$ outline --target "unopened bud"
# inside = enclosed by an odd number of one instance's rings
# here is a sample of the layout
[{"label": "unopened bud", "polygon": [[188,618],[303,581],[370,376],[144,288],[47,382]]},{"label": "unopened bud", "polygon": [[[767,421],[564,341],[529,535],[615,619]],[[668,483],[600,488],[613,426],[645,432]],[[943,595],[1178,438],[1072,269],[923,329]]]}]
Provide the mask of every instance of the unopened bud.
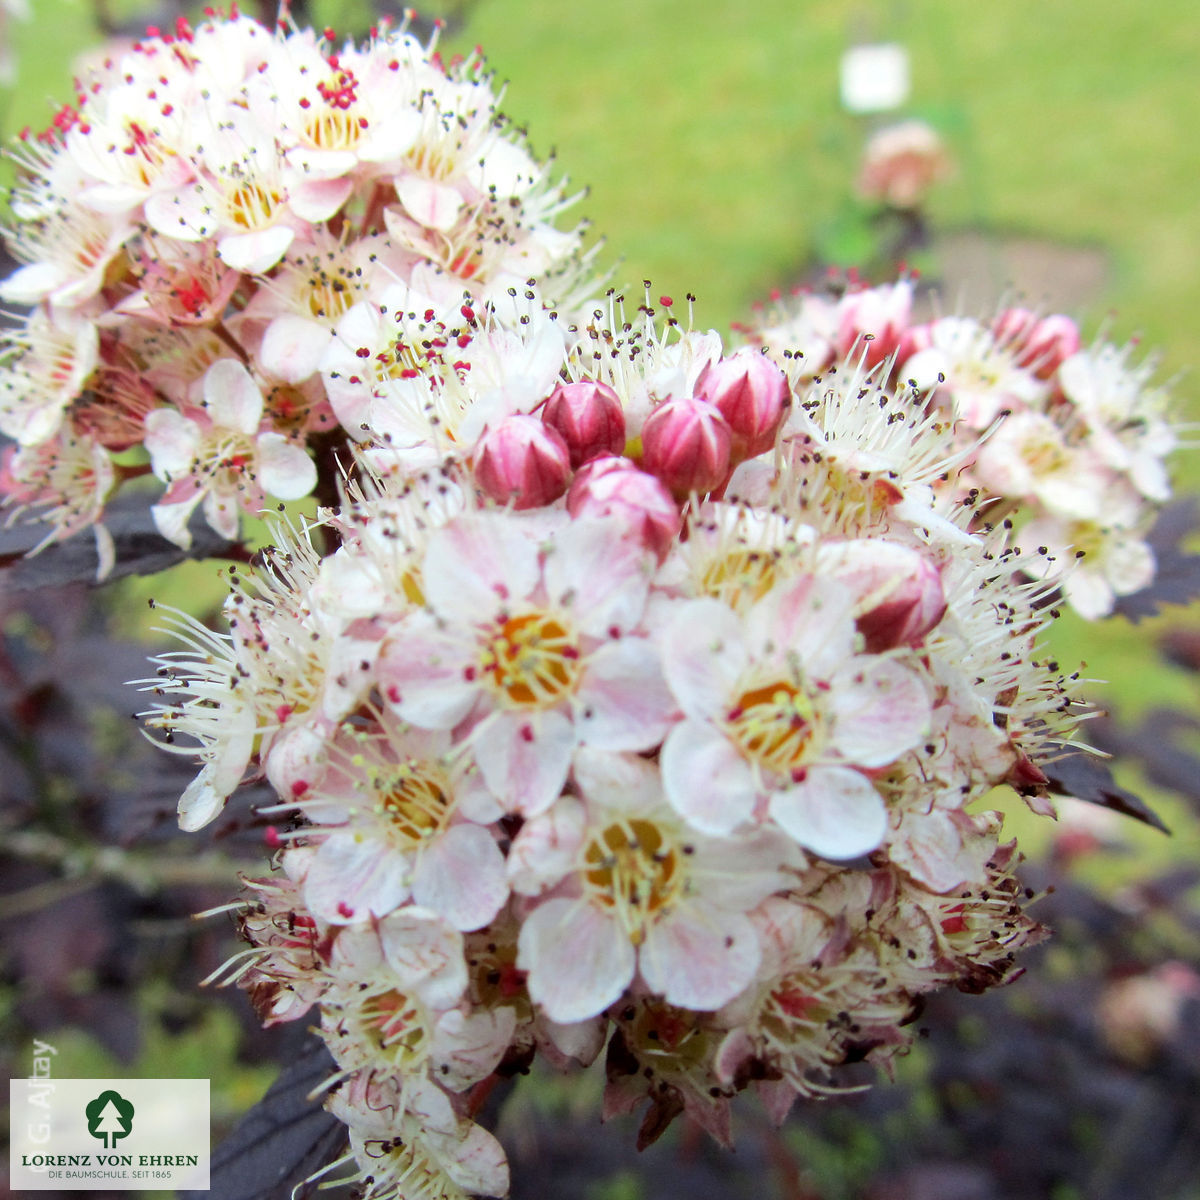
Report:
[{"label": "unopened bud", "polygon": [[1077,324],[1069,317],[1060,313],[1041,317],[1031,310],[1020,308],[1009,308],[1000,313],[993,325],[993,331],[998,341],[1009,349],[1019,366],[1029,370],[1044,382],[1050,380],[1064,361],[1080,349],[1081,341]]},{"label": "unopened bud", "polygon": [[947,608],[940,569],[919,551],[893,543],[877,541],[852,541],[830,545],[821,555],[821,565],[851,589],[857,628],[864,639],[866,652],[878,653],[903,645],[915,645],[940,622]]},{"label": "unopened bud", "polygon": [[639,468],[628,459],[616,456],[592,460],[576,476],[567,497],[567,507],[572,516],[609,516],[618,520],[662,561],[682,528],[678,507],[662,482]]},{"label": "unopened bud", "polygon": [[698,379],[696,393],[698,397],[715,405],[728,422],[732,432],[732,461],[736,464],[772,449],[779,428],[785,416],[789,393],[787,377],[779,367],[760,352],[751,350],[720,359],[707,365]]},{"label": "unopened bud", "polygon": [[576,468],[593,459],[608,455],[619,455],[624,448],[626,436],[625,418],[619,397],[611,387],[593,380],[557,385],[542,409],[542,420],[560,435],[568,448],[572,468]]},{"label": "unopened bud", "polygon": [[732,432],[726,419],[714,405],[702,399],[687,397],[668,401],[653,411],[647,419],[642,430],[642,467],[660,479],[678,500],[694,493],[702,495],[714,491],[724,483],[730,472],[732,441]]},{"label": "unopened bud", "polygon": [[895,283],[846,293],[838,303],[839,321],[836,346],[839,356],[844,358],[852,354],[856,360],[863,355],[868,368],[878,365],[899,349],[911,319],[913,288],[910,279],[901,279]]},{"label": "unopened bud", "polygon": [[536,417],[518,414],[507,418],[484,435],[477,448],[474,463],[476,480],[485,493],[499,503],[511,503],[518,510],[534,508],[549,504],[564,494],[571,474],[569,451],[562,437]]}]

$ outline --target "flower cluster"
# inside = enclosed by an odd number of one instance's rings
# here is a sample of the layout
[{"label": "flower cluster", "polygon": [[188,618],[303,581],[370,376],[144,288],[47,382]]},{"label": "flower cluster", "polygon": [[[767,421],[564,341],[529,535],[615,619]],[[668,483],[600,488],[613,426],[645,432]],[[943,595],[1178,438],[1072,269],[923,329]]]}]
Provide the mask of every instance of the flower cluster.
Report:
[{"label": "flower cluster", "polygon": [[345,350],[340,321],[397,285],[483,305],[535,273],[549,297],[564,303],[586,286],[588,260],[578,232],[554,227],[568,199],[497,111],[497,97],[478,57],[447,63],[403,29],[382,28],[367,46],[335,46],[332,31],[270,30],[235,13],[148,36],[79,80],[76,104],[63,107],[43,134],[25,133],[11,153],[17,169],[10,246],[23,265],[0,286],[0,300],[30,309],[0,348],[0,432],[11,439],[1,486],[9,507],[49,521],[46,543],[95,527],[104,575],[112,565],[112,547],[100,521],[107,498],[125,479],[151,471],[166,488],[152,509],[159,532],[186,549],[195,508],[226,538],[237,537],[240,514],[260,512],[268,497],[289,501],[311,493],[319,476],[311,454],[344,441],[343,408],[326,391],[319,371],[325,356]]},{"label": "flower cluster", "polygon": [[[355,477],[321,529],[338,547],[322,558],[307,533],[282,528],[257,572],[232,568],[226,635],[168,615],[185,648],[161,657],[146,721],[203,766],[179,805],[187,829],[213,820],[244,778],[266,777],[279,799],[266,813],[281,872],[249,883],[239,922],[249,948],[229,966],[266,1021],[314,1020],[339,1067],[330,1106],[348,1125],[356,1176],[374,1197],[504,1192],[504,1154],[472,1117],[491,1077],[523,1070],[537,1052],[558,1065],[590,1062],[607,1043],[606,1114],[647,1103],[643,1142],[684,1111],[728,1143],[730,1098],[753,1081],[776,1116],[830,1087],[830,1071],[851,1057],[884,1063],[910,1040],[905,1027],[923,993],[948,984],[976,991],[1013,977],[1015,950],[1040,938],[1012,872],[1017,855],[979,799],[1009,782],[1043,809],[1044,764],[1079,720],[1073,684],[1039,648],[1048,613],[1037,557],[1006,546],[1007,529],[972,533],[974,506],[933,485],[963,457],[959,434],[909,386],[887,390],[875,371],[806,379],[753,348],[735,350],[644,302],[632,316],[615,295],[579,324],[556,317],[531,287],[488,314],[464,302],[450,309],[388,292],[342,317],[344,360],[325,362],[325,387],[357,434]],[[446,364],[464,338],[472,370]]]},{"label": "flower cluster", "polygon": [[1164,458],[1177,446],[1166,391],[1153,383],[1154,362],[1136,359],[1135,346],[1118,347],[1102,339],[1086,347],[1072,319],[1010,306],[989,320],[950,315],[918,324],[913,315],[913,281],[903,280],[874,288],[853,285],[840,296],[801,292],[764,310],[743,332],[750,342],[763,346],[796,378],[875,369],[869,386],[888,387],[907,382],[929,396],[930,408],[955,427],[962,456],[954,472],[932,485],[961,497],[978,493],[979,523],[1015,519],[1022,544],[1040,548],[1040,559],[1030,569],[1060,585],[1071,607],[1090,620],[1110,614],[1118,597],[1146,588],[1155,575],[1155,560],[1145,536],[1160,506],[1171,494]]}]

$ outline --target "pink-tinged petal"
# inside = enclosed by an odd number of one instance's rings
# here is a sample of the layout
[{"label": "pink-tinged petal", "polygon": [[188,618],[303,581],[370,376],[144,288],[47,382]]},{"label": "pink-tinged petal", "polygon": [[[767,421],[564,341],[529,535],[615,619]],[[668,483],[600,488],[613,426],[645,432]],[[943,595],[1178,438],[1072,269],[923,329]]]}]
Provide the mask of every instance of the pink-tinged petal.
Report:
[{"label": "pink-tinged petal", "polygon": [[489,1011],[478,1011],[468,1015],[457,1009],[445,1013],[436,1023],[433,1074],[441,1086],[452,1092],[460,1092],[491,1074],[499,1064],[509,1046],[515,1025],[516,1015],[512,1008],[507,1006]]},{"label": "pink-tinged petal", "polygon": [[170,191],[154,192],[146,198],[143,211],[147,222],[155,231],[166,236],[190,242],[201,241],[215,233],[215,228],[211,213],[211,200],[201,188],[188,184]]},{"label": "pink-tinged petal", "polygon": [[550,1060],[550,1064],[564,1070],[575,1063],[587,1067],[595,1060],[605,1043],[608,1034],[607,1019],[603,1017],[567,1024],[552,1021],[544,1016],[538,1024],[539,1048]]},{"label": "pink-tinged petal", "polygon": [[200,501],[202,493],[197,490],[189,499],[179,503],[160,503],[152,506],[151,513],[155,526],[162,536],[184,550],[190,549],[192,542],[192,536],[188,526],[190,516]]},{"label": "pink-tinged petal", "polygon": [[314,916],[331,924],[363,923],[373,917],[385,916],[400,906],[409,896],[409,864],[403,856],[390,850],[382,841],[344,830],[331,834],[318,848],[309,868],[304,885],[305,902]]},{"label": "pink-tinged petal", "polygon": [[553,1021],[568,1024],[596,1016],[616,1001],[633,978],[636,958],[634,947],[615,921],[585,901],[556,898],[545,902],[526,917],[519,936],[517,966],[528,972],[527,987],[531,997]]},{"label": "pink-tinged petal", "polygon": [[296,500],[308,495],[316,485],[317,475],[315,466],[304,448],[280,434],[269,432],[260,435],[257,440],[259,476],[260,482],[267,493],[282,500]]},{"label": "pink-tinged petal", "polygon": [[752,816],[758,791],[752,769],[728,740],[710,724],[686,720],[672,728],[663,747],[661,761],[663,787],[670,805],[692,826],[703,832],[716,835],[728,834]]},{"label": "pink-tinged petal", "polygon": [[724,1037],[717,1049],[713,1062],[713,1070],[718,1081],[724,1085],[733,1083],[742,1065],[755,1056],[757,1051],[755,1043],[746,1028],[735,1028]]},{"label": "pink-tinged petal", "polygon": [[441,616],[473,624],[486,622],[498,609],[530,595],[539,580],[537,547],[518,518],[499,513],[474,513],[460,516],[430,536],[423,569],[423,584],[429,605]]},{"label": "pink-tinged petal", "polygon": [[888,824],[887,809],[877,790],[862,773],[843,767],[816,767],[810,769],[804,781],[773,794],[768,812],[778,825],[801,845],[826,858],[837,860],[854,858],[878,848],[886,836]]},{"label": "pink-tinged petal", "polygon": [[60,265],[48,262],[37,262],[23,266],[0,284],[0,298],[9,304],[36,305],[67,281],[68,276]]},{"label": "pink-tinged petal", "polygon": [[572,705],[579,742],[605,751],[650,750],[661,741],[677,712],[676,704],[663,676],[654,643],[649,639],[627,637],[602,646],[588,658]]},{"label": "pink-tinged petal", "polygon": [[456,222],[464,202],[463,196],[456,187],[435,182],[414,174],[406,174],[395,181],[397,196],[409,216],[421,225],[442,231],[450,229]]},{"label": "pink-tinged petal", "polygon": [[680,605],[667,630],[663,652],[664,669],[668,684],[686,715],[699,719],[719,717],[723,715],[749,662],[740,618],[724,604],[712,599],[701,599]]},{"label": "pink-tinged petal", "polygon": [[662,793],[659,773],[653,764],[636,755],[611,753],[584,746],[577,751],[574,764],[575,781],[590,806],[599,806],[617,811],[641,813],[662,803]]},{"label": "pink-tinged petal", "polygon": [[262,746],[261,755],[268,780],[280,795],[288,798],[301,795],[320,784],[329,767],[328,749],[331,738],[331,728],[328,722],[305,720],[290,723]]},{"label": "pink-tinged petal", "polygon": [[[351,178],[312,179],[289,190],[288,208],[303,221],[314,223],[325,221],[340,209],[352,192],[354,183]],[[352,160],[346,170],[353,169]],[[321,167],[328,167],[333,164],[323,163]]]},{"label": "pink-tinged petal", "polygon": [[514,839],[508,855],[506,867],[509,882],[513,890],[520,894],[534,896],[557,884],[574,868],[585,837],[587,822],[586,810],[582,802],[573,796],[562,796],[545,812],[526,821]]},{"label": "pink-tinged petal", "polygon": [[437,912],[455,928],[466,931],[480,928],[493,919],[508,897],[508,889],[504,857],[492,835],[479,825],[460,824],[449,828],[421,854],[412,880],[413,898],[417,904]]},{"label": "pink-tinged petal", "polygon": [[218,244],[218,256],[229,266],[243,273],[253,275],[262,274],[279,263],[295,239],[295,230],[285,225],[276,225],[260,231],[223,237]]},{"label": "pink-tinged petal", "polygon": [[477,1124],[464,1122],[455,1136],[452,1148],[442,1158],[446,1175],[467,1195],[505,1197],[509,1192],[509,1169],[503,1148],[494,1135]]},{"label": "pink-tinged petal", "polygon": [[[221,536],[230,541],[237,540],[240,526],[240,508],[238,504],[239,494],[209,490],[204,496],[202,508],[206,519],[210,527]],[[244,502],[247,498],[247,493],[241,493],[240,497]]]},{"label": "pink-tinged petal", "polygon": [[742,914],[721,912],[699,903],[691,903],[650,926],[640,951],[639,966],[641,976],[651,990],[673,1004],[697,1011],[712,1011],[730,1001],[752,981],[761,960],[761,949],[752,923]]},{"label": "pink-tinged petal", "polygon": [[495,714],[480,724],[472,734],[471,743],[478,766],[489,788],[506,810],[531,817],[545,811],[561,794],[577,742],[575,729],[565,713],[553,710],[545,712],[511,712]]},{"label": "pink-tinged petal", "polygon": [[545,585],[551,604],[569,609],[580,632],[597,637],[607,637],[613,629],[625,634],[638,623],[644,609],[652,560],[637,539],[623,533],[621,524],[613,520],[592,520],[581,518],[566,526],[555,540],[544,567]]},{"label": "pink-tinged petal", "polygon": [[260,389],[242,363],[231,357],[214,362],[205,373],[203,381],[203,404],[213,424],[249,435],[257,433],[263,411],[263,399]]},{"label": "pink-tinged petal", "polygon": [[289,313],[278,316],[271,321],[264,335],[259,355],[259,361],[263,370],[273,377],[292,384],[300,383],[316,373],[333,336],[329,329],[316,321]]},{"label": "pink-tinged petal", "polygon": [[144,443],[151,456],[155,476],[166,482],[190,473],[195,461],[201,438],[199,425],[172,408],[157,408],[147,415],[144,422],[145,434]]},{"label": "pink-tinged petal", "polygon": [[443,633],[426,613],[417,613],[400,623],[384,644],[378,663],[379,686],[387,703],[402,718],[425,729],[451,729],[466,717],[479,693],[478,683],[472,681],[474,674],[472,646],[461,639]]},{"label": "pink-tinged petal", "polygon": [[908,813],[888,845],[889,859],[932,892],[946,893],[965,883],[981,883],[986,879],[985,860],[988,852],[979,850],[980,838],[964,842],[959,821],[963,821],[969,831],[971,825],[960,816],[958,822],[951,813],[935,808],[932,812]]},{"label": "pink-tinged petal", "polygon": [[777,1128],[783,1125],[799,1094],[794,1085],[785,1080],[776,1081],[759,1081],[756,1086],[760,1100],[769,1118]]},{"label": "pink-tinged petal", "polygon": [[805,576],[779,584],[753,608],[747,622],[747,642],[753,650],[761,651],[768,646],[774,647],[777,654],[786,651],[797,656],[807,674],[822,677],[852,654],[855,638],[854,597],[845,585],[835,579]]},{"label": "pink-tinged petal", "polygon": [[421,999],[433,1008],[447,1008],[456,1004],[466,988],[467,976],[462,935],[430,911],[410,906],[392,913],[378,922],[378,934],[384,957],[403,985],[419,989]]},{"label": "pink-tinged petal", "polygon": [[930,697],[918,674],[895,662],[860,656],[832,677],[826,698],[832,721],[829,746],[849,761],[862,766],[873,767],[886,765],[919,743],[927,734],[930,718]]}]

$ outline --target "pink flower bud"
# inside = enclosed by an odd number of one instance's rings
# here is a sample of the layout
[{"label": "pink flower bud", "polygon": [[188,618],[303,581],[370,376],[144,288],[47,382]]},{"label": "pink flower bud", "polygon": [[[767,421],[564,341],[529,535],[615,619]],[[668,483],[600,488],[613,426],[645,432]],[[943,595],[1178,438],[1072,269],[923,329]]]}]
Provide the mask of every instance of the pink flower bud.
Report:
[{"label": "pink flower bud", "polygon": [[947,605],[939,570],[924,557],[920,557],[918,569],[911,575],[895,580],[887,595],[874,607],[859,615],[856,626],[865,639],[865,649],[872,654],[901,645],[914,646],[939,623],[946,611]]},{"label": "pink flower bud", "polygon": [[551,503],[565,493],[571,473],[569,451],[561,436],[537,418],[525,414],[507,418],[484,435],[477,448],[474,461],[476,480],[485,493],[499,503],[513,502],[517,510],[539,507]]},{"label": "pink flower bud", "polygon": [[1080,349],[1081,343],[1078,327],[1070,317],[1062,314],[1054,314],[1040,318],[1029,309],[1011,308],[1001,312],[994,325],[994,331],[998,341],[1008,346],[1014,354],[1018,365],[1029,370],[1044,382],[1050,380],[1064,361]]},{"label": "pink flower bud", "polygon": [[653,411],[647,419],[642,430],[642,467],[663,481],[676,499],[682,499],[693,493],[704,494],[714,491],[724,483],[730,471],[732,443],[732,432],[726,419],[714,405],[702,399],[687,397],[668,401]]},{"label": "pink flower bud", "polygon": [[568,447],[572,468],[577,468],[589,460],[606,455],[619,455],[625,447],[625,417],[619,398],[613,388],[591,380],[556,386],[544,406],[541,415],[545,424],[558,432]]},{"label": "pink flower bud", "polygon": [[878,365],[899,348],[911,318],[913,288],[910,279],[900,279],[895,284],[849,292],[839,302],[839,321],[836,347],[840,358],[853,354],[856,360],[865,353],[867,368]]},{"label": "pink flower bud", "polygon": [[789,398],[789,387],[786,374],[774,363],[758,351],[744,351],[708,364],[698,379],[696,393],[698,397],[715,405],[729,424],[733,435],[731,459],[735,464],[772,449],[778,430],[784,419]]},{"label": "pink flower bud", "polygon": [[857,540],[831,545],[822,552],[821,565],[850,589],[858,631],[864,636],[866,652],[877,653],[903,645],[915,645],[941,621],[947,607],[939,568],[923,554],[914,549],[890,542]]},{"label": "pink flower bud", "polygon": [[611,516],[618,520],[662,561],[682,528],[678,507],[661,481],[635,466],[630,460],[620,457],[593,459],[576,476],[567,497],[567,507],[572,516]]}]

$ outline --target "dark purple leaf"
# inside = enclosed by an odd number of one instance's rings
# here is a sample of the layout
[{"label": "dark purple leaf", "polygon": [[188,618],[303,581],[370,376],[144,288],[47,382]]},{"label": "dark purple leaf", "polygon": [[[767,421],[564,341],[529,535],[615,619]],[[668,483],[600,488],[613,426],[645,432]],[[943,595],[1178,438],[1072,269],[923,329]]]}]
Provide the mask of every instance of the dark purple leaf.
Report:
[{"label": "dark purple leaf", "polygon": [[1044,768],[1051,793],[1074,797],[1127,815],[1169,834],[1170,830],[1162,821],[1139,797],[1118,785],[1114,780],[1106,761],[1093,755],[1076,750],[1067,753],[1064,757]]},{"label": "dark purple leaf", "polygon": [[320,1099],[309,1099],[309,1094],[337,1069],[322,1040],[309,1034],[291,1063],[282,1072],[261,1101],[244,1116],[229,1137],[217,1147],[212,1156],[209,1192],[180,1192],[180,1196],[194,1200],[289,1200],[293,1188],[336,1158],[346,1144],[345,1125],[323,1109]]},{"label": "dark purple leaf", "polygon": [[[150,511],[151,498],[144,491],[119,495],[106,509],[104,521],[114,539],[116,562],[109,579],[159,572],[190,558],[206,558],[228,553],[233,545],[217,535],[197,516],[192,522],[193,548],[186,553],[165,539],[156,530]],[[5,568],[1,577],[7,588],[26,591],[95,581],[98,559],[94,538],[86,532],[52,545],[32,557],[24,557],[46,534],[46,526],[39,524],[19,524],[0,531],[0,567]]]},{"label": "dark purple leaf", "polygon": [[1200,596],[1200,555],[1184,553],[1181,542],[1200,527],[1200,515],[1197,511],[1197,501],[1193,496],[1176,501],[1162,510],[1147,539],[1156,559],[1156,571],[1154,579],[1148,587],[1134,594],[1119,598],[1114,610],[1134,622],[1158,613],[1163,604],[1186,604]]}]

